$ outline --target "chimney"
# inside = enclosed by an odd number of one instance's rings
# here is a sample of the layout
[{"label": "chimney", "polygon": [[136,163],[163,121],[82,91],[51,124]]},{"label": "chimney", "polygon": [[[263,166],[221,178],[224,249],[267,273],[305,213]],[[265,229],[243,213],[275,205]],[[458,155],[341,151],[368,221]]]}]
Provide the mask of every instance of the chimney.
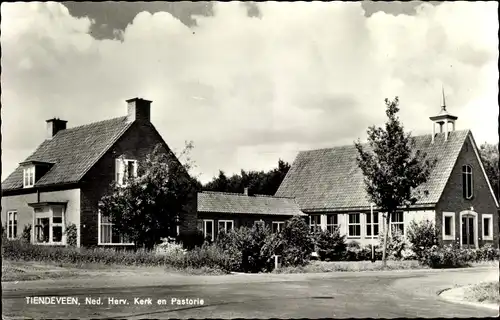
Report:
[{"label": "chimney", "polygon": [[63,120],[61,120],[58,118],[54,118],[52,119],[46,120],[47,126],[47,139],[51,139],[54,136],[60,131],[66,129],[66,125],[67,121]]},{"label": "chimney", "polygon": [[133,122],[137,120],[142,121],[150,122],[150,111],[151,101],[139,98],[134,98],[132,99],[126,100],[127,104],[128,111],[127,115],[127,119],[129,122]]},{"label": "chimney", "polygon": [[245,187],[244,190],[244,195],[248,196],[248,187]]}]

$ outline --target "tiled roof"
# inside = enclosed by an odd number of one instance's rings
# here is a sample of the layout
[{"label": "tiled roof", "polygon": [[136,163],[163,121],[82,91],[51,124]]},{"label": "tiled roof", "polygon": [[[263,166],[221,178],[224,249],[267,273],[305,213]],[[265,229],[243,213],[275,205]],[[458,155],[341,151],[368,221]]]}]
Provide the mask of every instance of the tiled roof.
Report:
[{"label": "tiled roof", "polygon": [[198,207],[198,212],[230,213],[231,214],[255,214],[278,215],[304,215],[297,204],[292,198],[288,198],[256,195],[250,196],[243,194],[205,191],[205,192],[198,193],[197,201]]},{"label": "tiled roof", "polygon": [[[35,186],[43,186],[55,184],[78,182],[84,175],[102,156],[126,130],[130,127],[131,123],[127,122],[127,117],[121,117],[113,119],[97,122],[60,131],[51,139],[43,141],[33,154],[23,162],[36,161],[54,163],[50,170],[36,182]],[[20,165],[13,173],[6,178],[2,184],[2,190],[22,188],[23,184],[23,170]]]},{"label": "tiled roof", "polygon": [[[302,211],[341,210],[369,208],[369,201],[365,188],[363,175],[357,164],[356,159],[358,153],[354,145],[343,146],[326,149],[299,152],[287,175],[277,191],[276,196],[294,197]],[[427,153],[427,159],[437,159],[436,164],[430,175],[428,181],[416,189],[422,194],[426,189],[428,192],[427,196],[423,196],[415,205],[437,204],[444,189],[464,142],[470,130],[449,132],[448,141],[444,141],[444,133],[440,133],[435,136],[435,142],[431,143],[432,135],[415,136],[415,149]],[[369,146],[365,143],[365,148]]]}]

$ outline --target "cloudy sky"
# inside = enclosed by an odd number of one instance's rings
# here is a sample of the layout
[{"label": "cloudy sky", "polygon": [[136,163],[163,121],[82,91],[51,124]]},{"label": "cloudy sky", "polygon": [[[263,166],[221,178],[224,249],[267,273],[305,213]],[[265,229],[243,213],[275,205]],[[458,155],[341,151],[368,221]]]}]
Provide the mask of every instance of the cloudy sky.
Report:
[{"label": "cloudy sky", "polygon": [[414,135],[431,133],[429,116],[439,113],[443,85],[449,112],[458,116],[457,129],[472,129],[477,142],[498,142],[498,19],[496,2],[448,2],[440,4],[335,2],[261,3],[65,3],[1,3],[2,87],[2,180],[42,142],[45,132],[45,120],[54,117],[65,119],[70,127],[124,115],[126,111],[125,100],[136,96],[152,100],[152,121],[172,149],[181,150],[185,140],[193,140],[195,147],[192,156],[198,166],[195,172],[204,183],[221,169],[231,174],[242,169],[269,169],[276,166],[279,158],[292,162],[298,151],[352,143],[357,138],[365,139],[367,126],[384,123],[384,98],[400,97],[402,122]]}]

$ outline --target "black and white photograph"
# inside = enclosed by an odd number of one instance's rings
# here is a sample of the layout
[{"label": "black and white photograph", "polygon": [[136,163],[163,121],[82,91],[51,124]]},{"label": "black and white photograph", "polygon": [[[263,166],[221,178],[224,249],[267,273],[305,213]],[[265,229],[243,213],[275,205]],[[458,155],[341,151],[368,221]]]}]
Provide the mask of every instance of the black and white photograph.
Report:
[{"label": "black and white photograph", "polygon": [[1,83],[0,102],[2,319],[192,319],[449,318],[498,317],[500,304],[499,275],[500,183],[499,136],[499,22],[497,1],[338,1],[310,2],[252,1],[50,2],[2,2],[0,7]]}]

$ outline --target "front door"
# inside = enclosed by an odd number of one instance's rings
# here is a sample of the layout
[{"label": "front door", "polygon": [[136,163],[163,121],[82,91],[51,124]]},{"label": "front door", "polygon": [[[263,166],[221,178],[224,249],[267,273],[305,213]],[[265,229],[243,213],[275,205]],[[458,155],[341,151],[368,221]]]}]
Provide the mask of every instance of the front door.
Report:
[{"label": "front door", "polygon": [[461,241],[462,247],[467,248],[475,248],[475,242],[474,225],[474,221],[475,217],[471,215],[466,215],[462,216],[462,237]]}]

